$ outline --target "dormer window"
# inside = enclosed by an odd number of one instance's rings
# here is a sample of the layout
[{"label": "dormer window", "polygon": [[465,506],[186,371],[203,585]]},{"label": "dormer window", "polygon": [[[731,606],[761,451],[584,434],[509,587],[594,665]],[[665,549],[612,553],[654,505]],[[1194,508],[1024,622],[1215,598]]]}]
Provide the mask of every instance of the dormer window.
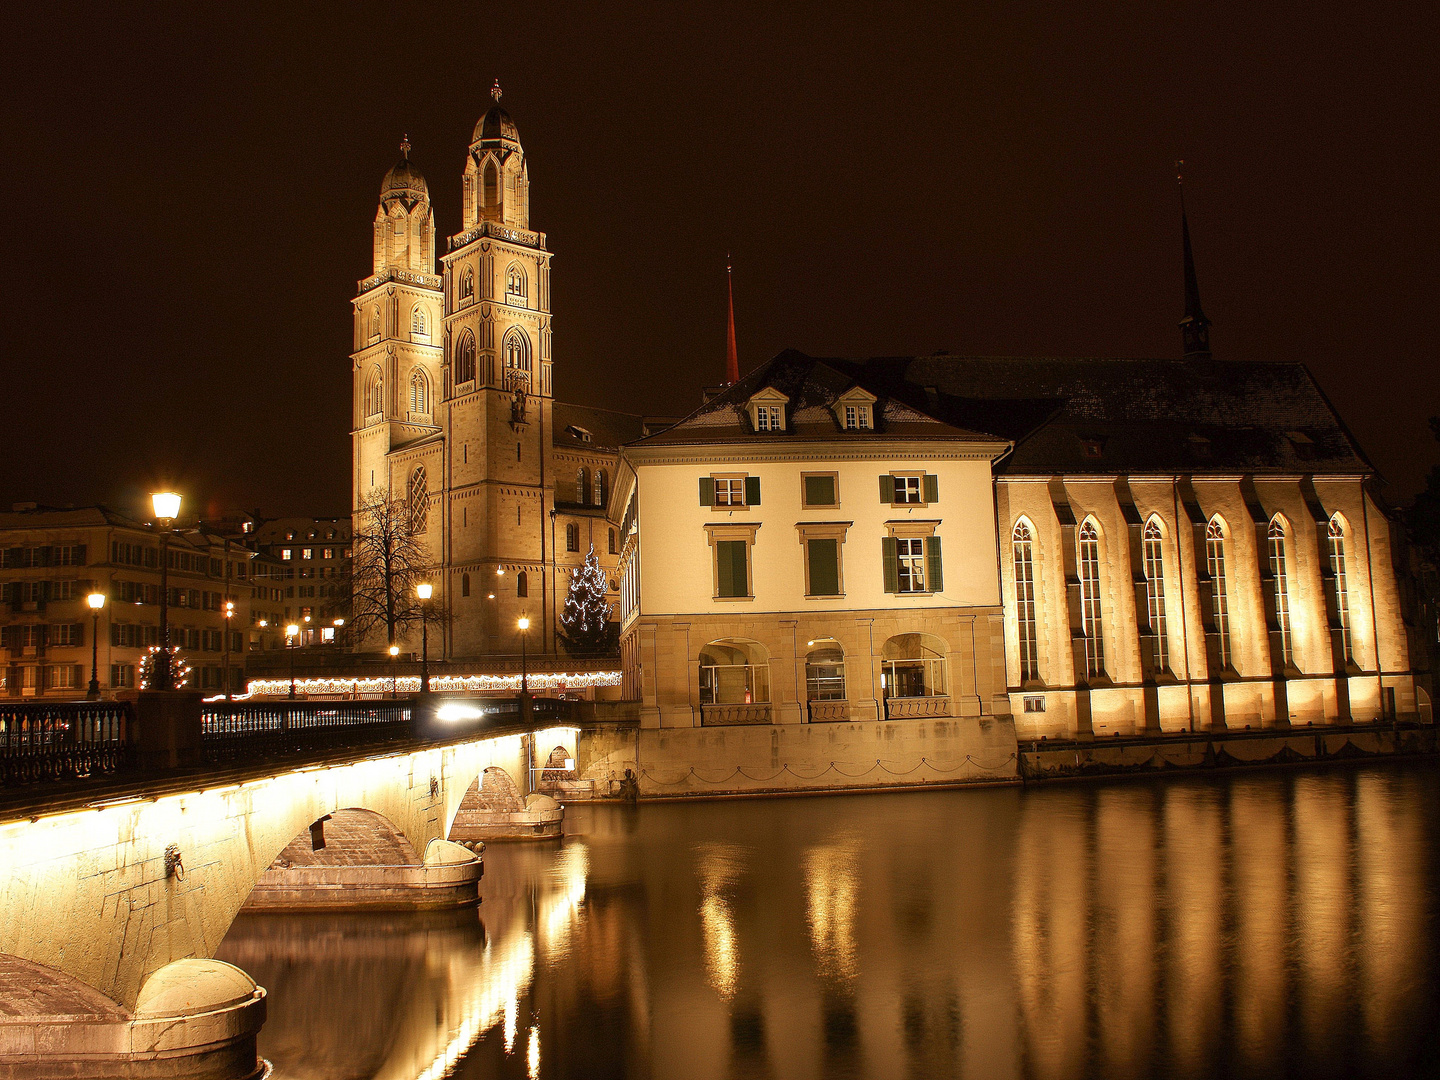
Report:
[{"label": "dormer window", "polygon": [[845,405],[844,410],[844,426],[846,430],[871,430],[871,411],[869,405]]},{"label": "dormer window", "polygon": [[874,431],[874,409],[877,398],[860,386],[853,386],[837,398],[833,407],[833,414],[844,431]]},{"label": "dormer window", "polygon": [[588,443],[592,441],[592,435],[590,431],[576,425],[569,425],[565,430],[570,435],[580,441]]},{"label": "dormer window", "polygon": [[756,392],[746,404],[753,430],[757,433],[768,433],[785,431],[785,407],[790,400],[785,394],[773,387],[767,386]]},{"label": "dormer window", "polygon": [[783,430],[783,413],[781,407],[777,405],[757,405],[755,411],[755,424],[757,431],[776,431]]}]

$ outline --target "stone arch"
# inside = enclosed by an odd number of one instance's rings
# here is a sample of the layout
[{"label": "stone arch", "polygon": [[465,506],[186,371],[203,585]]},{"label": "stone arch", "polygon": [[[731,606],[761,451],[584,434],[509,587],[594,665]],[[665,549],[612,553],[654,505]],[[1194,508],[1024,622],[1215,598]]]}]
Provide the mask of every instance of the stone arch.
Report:
[{"label": "stone arch", "polygon": [[553,799],[537,794],[525,795],[507,768],[492,766],[485,769],[467,789],[447,833],[449,840],[471,850],[482,850],[485,841],[496,839],[520,839],[560,835],[563,813]]}]

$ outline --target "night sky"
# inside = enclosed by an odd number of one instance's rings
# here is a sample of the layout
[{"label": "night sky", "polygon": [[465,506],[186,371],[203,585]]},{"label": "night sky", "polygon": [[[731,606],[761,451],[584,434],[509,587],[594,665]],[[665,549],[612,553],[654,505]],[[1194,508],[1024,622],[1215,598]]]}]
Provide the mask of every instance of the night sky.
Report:
[{"label": "night sky", "polygon": [[7,401],[0,502],[129,504],[158,482],[178,484],[196,506],[329,515],[348,511],[351,316],[355,282],[371,273],[371,227],[381,180],[407,131],[430,188],[441,238],[460,230],[460,177],[469,136],[498,76],[530,162],[533,227],[548,232],[554,261],[556,396],[649,414],[688,412],[724,371],[724,256],[732,250],[742,372],[790,345],[818,355],[924,354],[1178,356],[1182,304],[1178,201],[1171,162],[1182,156],[1199,276],[1217,357],[1307,362],[1402,502],[1437,455],[1424,418],[1440,411],[1435,359],[1440,16],[1435,5],[1174,5],[936,4],[688,4],[625,14],[615,5],[383,4],[125,5],[125,15],[51,2],[5,13],[1,66],[9,228],[0,252],[8,292],[1,352]]}]

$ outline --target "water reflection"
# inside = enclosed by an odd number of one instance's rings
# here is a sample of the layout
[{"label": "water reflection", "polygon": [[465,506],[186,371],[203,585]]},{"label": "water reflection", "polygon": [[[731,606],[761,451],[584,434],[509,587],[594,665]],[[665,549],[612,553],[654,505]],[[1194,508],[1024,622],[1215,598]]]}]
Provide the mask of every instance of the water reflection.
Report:
[{"label": "water reflection", "polygon": [[1296,1076],[1433,1074],[1437,1063],[1437,865],[1432,853],[1440,836],[1440,769],[1414,767],[1261,774],[1169,782],[654,806],[573,808],[563,845],[491,845],[479,918],[249,916],[237,923],[220,954],[250,971],[272,992],[262,1048],[281,1077],[654,1077],[659,1078],[982,1077]]}]

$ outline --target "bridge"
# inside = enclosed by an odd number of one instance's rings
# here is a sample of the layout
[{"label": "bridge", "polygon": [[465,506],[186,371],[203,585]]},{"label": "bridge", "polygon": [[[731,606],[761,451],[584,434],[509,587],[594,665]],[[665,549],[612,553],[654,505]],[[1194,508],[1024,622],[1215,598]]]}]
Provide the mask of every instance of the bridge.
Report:
[{"label": "bridge", "polygon": [[389,701],[201,702],[196,694],[142,695],[138,703],[11,704],[0,711],[0,993],[10,1014],[0,1019],[0,1076],[249,1076],[257,1070],[253,1041],[264,1016],[263,992],[240,970],[211,959],[242,905],[301,906],[330,887],[353,899],[361,885],[382,905],[425,907],[475,903],[481,863],[470,849],[453,842],[457,820],[473,821],[500,797],[531,796],[550,777],[562,783],[593,764],[576,762],[580,728],[604,726],[575,703],[543,699],[484,701],[422,697]]}]

